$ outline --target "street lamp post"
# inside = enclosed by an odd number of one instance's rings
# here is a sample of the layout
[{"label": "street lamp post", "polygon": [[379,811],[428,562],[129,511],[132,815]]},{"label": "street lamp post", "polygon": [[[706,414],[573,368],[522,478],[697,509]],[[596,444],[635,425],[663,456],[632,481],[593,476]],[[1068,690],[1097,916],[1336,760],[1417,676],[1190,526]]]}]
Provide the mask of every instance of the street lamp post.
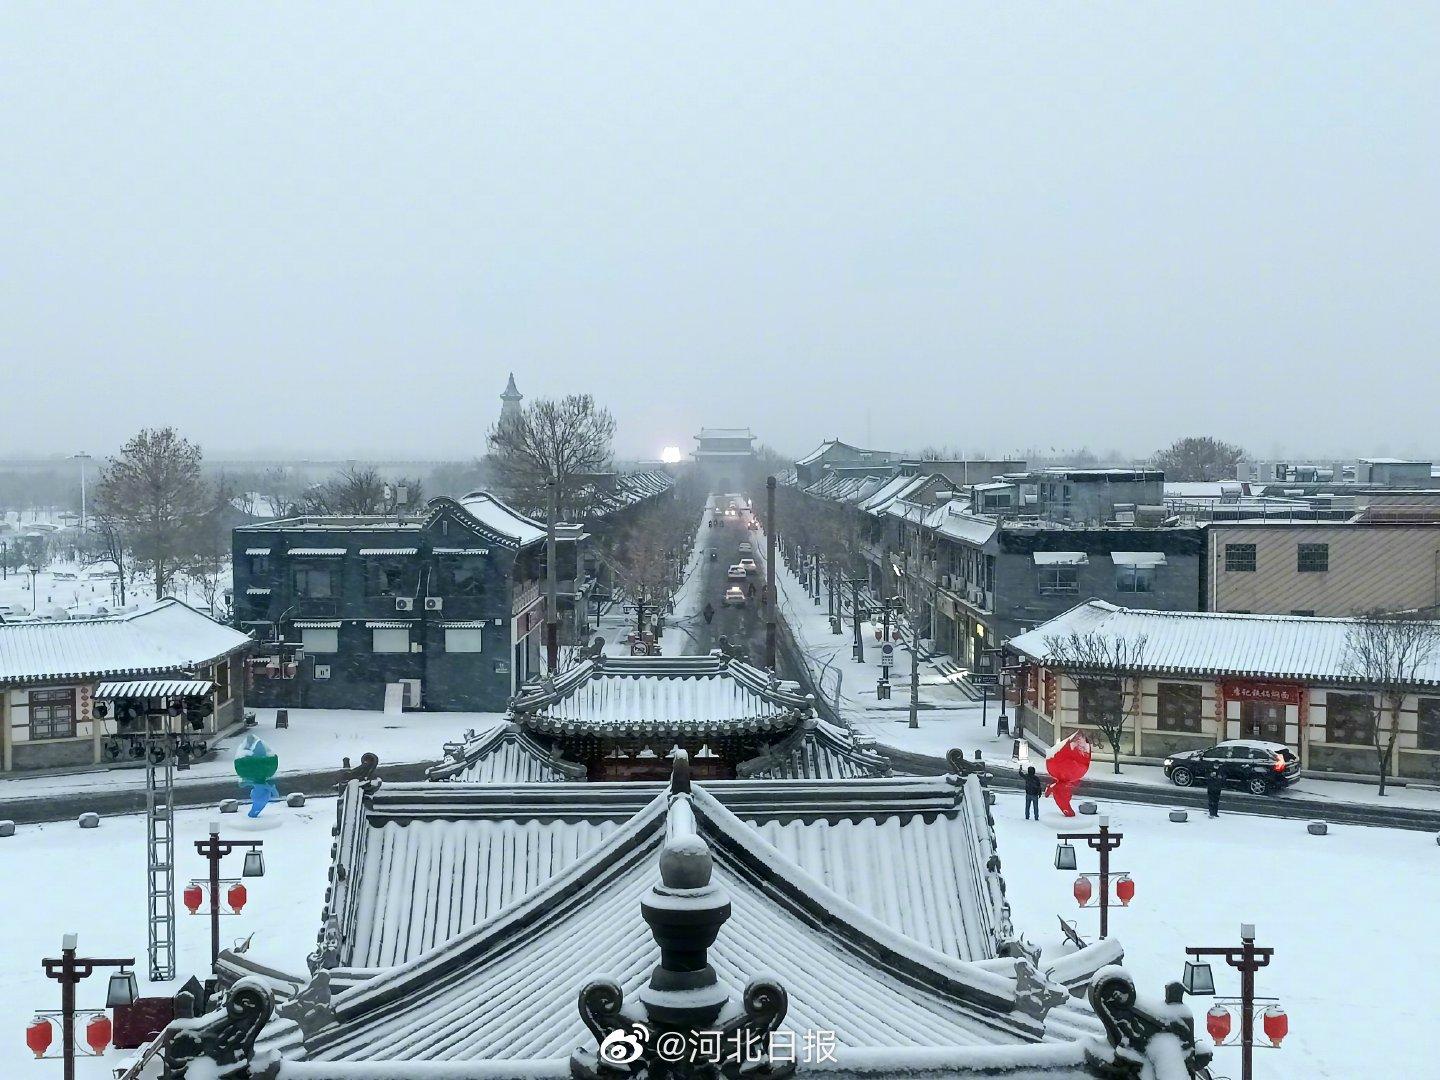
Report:
[{"label": "street lamp post", "polygon": [[93,460],[92,456],[84,452],[79,452],[72,457],[80,463],[81,503],[80,530],[83,534],[86,528],[86,462]]},{"label": "street lamp post", "polygon": [[62,997],[62,1047],[64,1080],[75,1080],[75,990],[78,983],[92,974],[96,968],[116,967],[122,970],[111,976],[107,997],[107,1007],[133,1004],[136,996],[136,982],[133,972],[125,970],[134,967],[135,958],[76,958],[78,934],[68,933],[63,936],[60,958],[44,958],[43,963],[44,975],[61,983]]},{"label": "street lamp post", "polygon": [[[1251,1080],[1253,1066],[1255,997],[1255,973],[1270,964],[1274,948],[1255,946],[1255,924],[1247,923],[1241,925],[1241,945],[1237,947],[1189,947],[1184,951],[1196,961],[1186,961],[1182,984],[1192,996],[1213,995],[1215,987],[1210,965],[1200,958],[1220,957],[1230,966],[1239,970],[1241,978],[1240,1017],[1241,1079]],[[1266,1009],[1263,1027],[1272,1047],[1277,1047],[1288,1032],[1288,1017],[1277,1004]],[[1229,1010],[1217,1004],[1207,1018],[1207,1029],[1217,1045],[1221,1045],[1230,1028]]]},{"label": "street lamp post", "polygon": [[[221,859],[236,849],[242,848],[247,850],[243,871],[244,877],[258,877],[264,874],[262,841],[220,841],[218,822],[210,822],[208,839],[194,841],[196,851],[209,861],[208,885],[210,894],[211,946],[212,970],[218,959],[219,945],[220,886],[219,868]],[[239,907],[232,900],[232,907]],[[239,902],[243,904],[243,894]]]},{"label": "street lamp post", "polygon": [[[1108,936],[1109,883],[1111,875],[1109,855],[1120,846],[1124,834],[1110,830],[1108,815],[1100,815],[1098,830],[1091,832],[1074,832],[1057,834],[1058,845],[1056,850],[1055,863],[1057,869],[1070,870],[1076,869],[1075,849],[1068,841],[1083,840],[1099,854],[1099,871],[1098,875],[1100,920],[1099,931],[1101,940]],[[1075,881],[1074,894],[1082,907],[1091,906],[1088,874],[1083,874]],[[1119,873],[1120,882],[1117,886],[1117,893],[1123,905],[1127,905],[1134,894],[1134,885],[1128,874]]]}]

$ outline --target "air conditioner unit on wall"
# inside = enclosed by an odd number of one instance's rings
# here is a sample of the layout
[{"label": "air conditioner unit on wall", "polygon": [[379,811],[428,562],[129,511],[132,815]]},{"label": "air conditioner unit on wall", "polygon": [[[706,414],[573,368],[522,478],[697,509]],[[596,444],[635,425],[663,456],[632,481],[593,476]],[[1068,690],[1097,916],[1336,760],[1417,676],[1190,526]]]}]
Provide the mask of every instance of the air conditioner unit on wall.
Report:
[{"label": "air conditioner unit on wall", "polygon": [[424,599],[424,608],[428,611],[439,611],[443,609],[443,598],[431,596]]},{"label": "air conditioner unit on wall", "polygon": [[317,680],[328,680],[330,677],[330,665],[321,665],[317,664],[314,668],[314,678]]},{"label": "air conditioner unit on wall", "polygon": [[395,603],[396,609],[400,611],[414,611],[414,599],[407,597],[397,597]]}]

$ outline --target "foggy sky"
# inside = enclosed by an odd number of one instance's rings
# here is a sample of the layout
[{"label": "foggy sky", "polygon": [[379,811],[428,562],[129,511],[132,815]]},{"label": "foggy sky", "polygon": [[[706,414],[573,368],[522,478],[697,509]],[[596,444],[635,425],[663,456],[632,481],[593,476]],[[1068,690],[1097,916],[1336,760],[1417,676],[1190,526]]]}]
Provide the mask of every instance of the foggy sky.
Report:
[{"label": "foggy sky", "polygon": [[776,4],[260,5],[11,3],[0,14],[0,455],[110,450],[139,425],[174,424],[213,454],[276,450],[432,458],[478,454],[510,369],[527,396],[591,390],[617,414],[619,453],[647,457],[707,426],[750,426],[767,443],[797,454],[830,435],[889,448],[941,443],[975,452],[1077,446],[1145,453],[1184,433],[1216,433],[1263,455],[1296,450],[1439,454],[1440,226],[1440,8],[1427,4]]}]

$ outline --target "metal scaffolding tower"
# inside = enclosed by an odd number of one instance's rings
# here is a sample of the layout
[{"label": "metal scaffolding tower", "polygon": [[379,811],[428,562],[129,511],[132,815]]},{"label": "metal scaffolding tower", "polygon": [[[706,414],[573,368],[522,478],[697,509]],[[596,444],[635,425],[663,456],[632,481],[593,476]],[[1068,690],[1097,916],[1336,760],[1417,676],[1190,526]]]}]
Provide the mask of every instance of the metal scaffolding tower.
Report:
[{"label": "metal scaffolding tower", "polygon": [[174,785],[175,741],[170,730],[171,717],[162,713],[146,715],[144,744],[146,775],[148,934],[149,977],[151,982],[164,982],[176,978],[174,874]]}]

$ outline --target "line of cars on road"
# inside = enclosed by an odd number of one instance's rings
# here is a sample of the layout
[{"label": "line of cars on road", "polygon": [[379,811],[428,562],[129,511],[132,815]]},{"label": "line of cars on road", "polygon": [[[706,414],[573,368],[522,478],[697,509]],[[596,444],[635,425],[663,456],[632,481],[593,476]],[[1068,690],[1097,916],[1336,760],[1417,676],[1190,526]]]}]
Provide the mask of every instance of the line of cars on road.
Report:
[{"label": "line of cars on road", "polygon": [[[739,546],[740,558],[737,562],[729,566],[726,577],[729,582],[747,582],[751,574],[758,574],[758,566],[753,557],[753,546],[747,542],[742,542]],[[738,584],[732,584],[726,590],[723,602],[725,606],[744,607],[747,601],[747,590]]]}]

